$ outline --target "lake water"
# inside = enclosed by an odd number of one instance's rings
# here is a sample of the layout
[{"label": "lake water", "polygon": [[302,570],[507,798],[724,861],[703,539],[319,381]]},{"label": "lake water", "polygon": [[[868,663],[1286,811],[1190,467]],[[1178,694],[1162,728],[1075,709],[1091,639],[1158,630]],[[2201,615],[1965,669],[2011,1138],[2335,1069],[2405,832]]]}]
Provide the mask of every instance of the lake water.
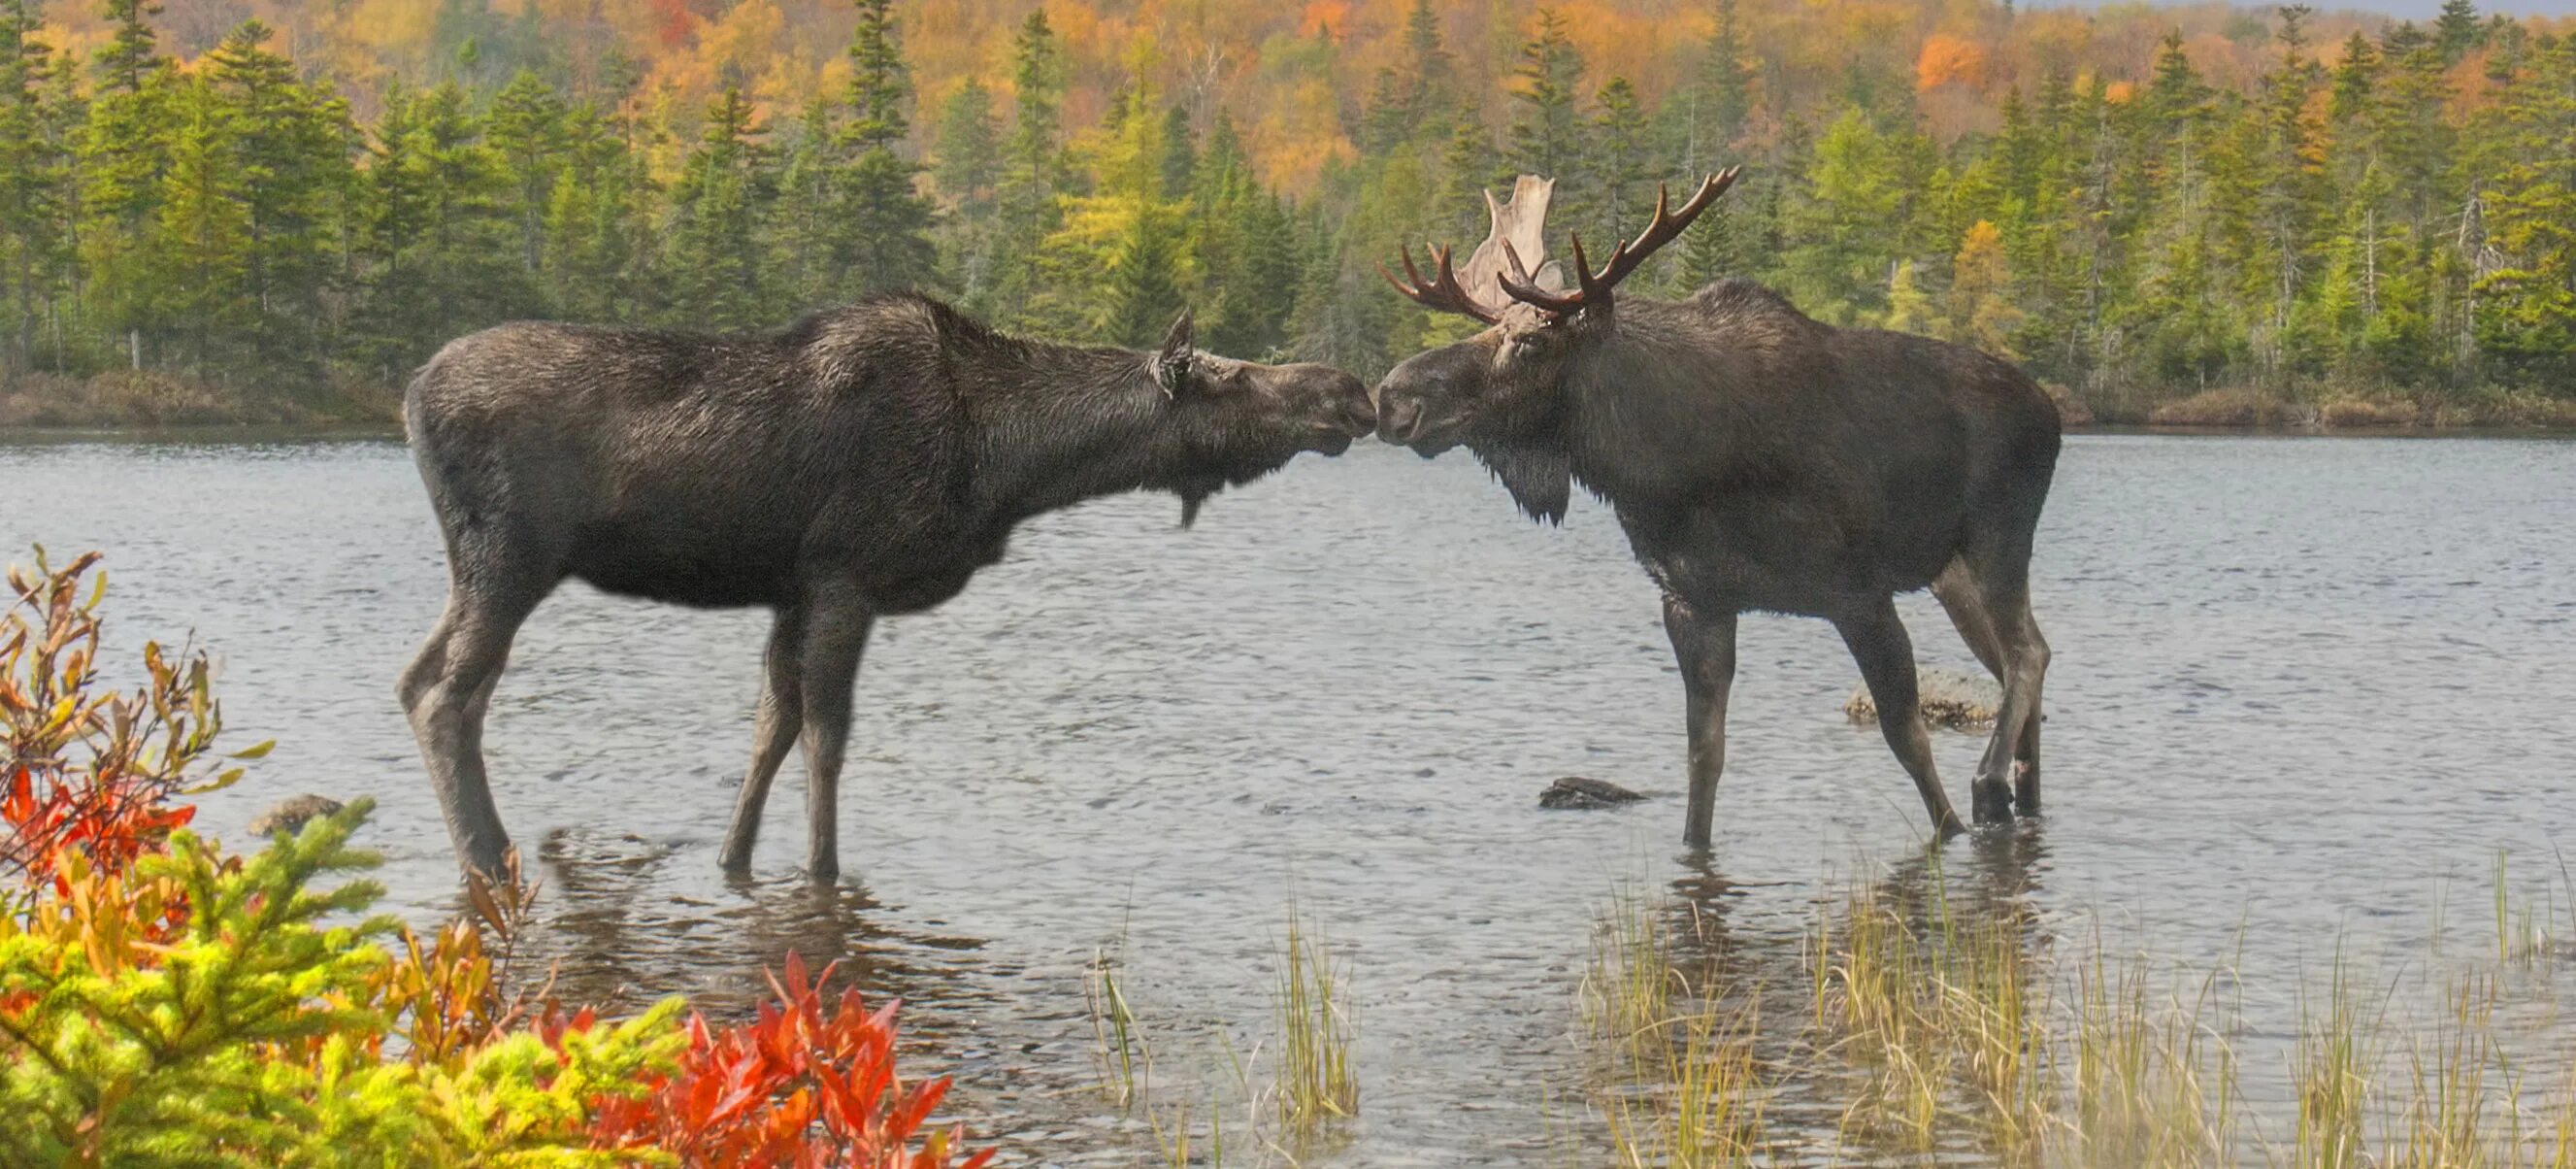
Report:
[{"label": "lake water", "polygon": [[[568,586],[530,621],[493,707],[487,742],[498,802],[517,839],[544,859],[544,939],[572,995],[635,1002],[674,991],[737,1009],[782,952],[844,961],[867,993],[905,997],[920,1071],[955,1071],[966,1119],[1038,1161],[1132,1163],[1151,1142],[1097,1098],[1083,968],[1108,948],[1150,1033],[1166,1099],[1222,1099],[1241,1057],[1261,1080],[1279,945],[1293,904],[1346,960],[1363,1110],[1323,1164],[1565,1164],[1584,1124],[1574,1000],[1597,907],[1623,881],[1675,892],[1748,946],[1795,943],[1835,874],[1919,855],[1921,808],[1878,735],[1839,713],[1856,671],[1823,623],[1748,617],[1712,854],[1681,851],[1682,697],[1651,589],[1604,509],[1585,500],[1560,531],[1531,525],[1463,454],[1430,463],[1374,443],[1218,498],[1189,533],[1166,496],[1108,499],[1026,525],[1007,559],[939,612],[883,623],[863,669],[843,811],[843,886],[817,893],[797,878],[802,782],[792,759],[772,805],[755,879],[728,884],[713,859],[746,754],[765,616],[652,607]],[[2307,987],[2339,944],[2383,974],[2424,963],[2437,928],[2453,953],[2492,952],[2491,868],[2509,849],[2516,897],[2569,915],[2554,847],[2576,818],[2576,443],[2545,440],[2096,436],[2070,439],[2038,544],[2035,606],[2056,654],[2048,689],[2048,817],[1946,854],[1949,879],[2014,890],[2045,929],[2146,947],[2184,971],[2232,964],[2244,1022],[2247,1090],[2261,1111]],[[104,548],[115,642],[193,637],[217,659],[231,743],[280,742],[240,787],[208,798],[200,823],[230,839],[267,803],[305,791],[380,801],[363,842],[382,851],[394,907],[424,922],[451,911],[452,860],[392,682],[441,607],[444,562],[421,488],[395,441],[0,442],[0,558]],[[1616,812],[1541,812],[1538,791],[1569,773],[1612,779],[1658,797]],[[1927,596],[1903,609],[1925,664],[1976,669]],[[1952,798],[1963,801],[1979,737],[1936,736]],[[2552,964],[2518,977],[2516,1001],[2542,1013],[2567,983]]]}]

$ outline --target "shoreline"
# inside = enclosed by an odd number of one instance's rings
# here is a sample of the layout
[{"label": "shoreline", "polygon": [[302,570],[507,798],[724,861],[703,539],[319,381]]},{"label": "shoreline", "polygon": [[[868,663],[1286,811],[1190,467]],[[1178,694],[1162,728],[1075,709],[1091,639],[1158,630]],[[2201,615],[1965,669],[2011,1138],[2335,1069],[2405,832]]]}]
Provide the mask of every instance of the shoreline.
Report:
[{"label": "shoreline", "polygon": [[[0,426],[0,446],[90,442],[165,443],[321,442],[330,441],[404,441],[404,428],[398,420],[293,423],[272,421],[47,425],[25,424]],[[2336,426],[2312,421],[2304,422],[2241,423],[2067,422],[2066,435],[2201,437],[2570,439],[2576,441],[2576,425],[2477,423],[2423,423]]]}]

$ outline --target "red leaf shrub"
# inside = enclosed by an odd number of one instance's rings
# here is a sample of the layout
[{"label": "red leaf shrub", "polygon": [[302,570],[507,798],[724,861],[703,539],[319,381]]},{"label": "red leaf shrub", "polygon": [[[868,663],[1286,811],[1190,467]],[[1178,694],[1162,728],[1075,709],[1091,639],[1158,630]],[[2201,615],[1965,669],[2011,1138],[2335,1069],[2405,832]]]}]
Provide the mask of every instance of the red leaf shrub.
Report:
[{"label": "red leaf shrub", "polygon": [[[676,1070],[643,1099],[601,1101],[592,1130],[600,1148],[650,1146],[678,1154],[688,1169],[768,1169],[980,1169],[993,1155],[991,1149],[953,1162],[960,1129],[920,1131],[951,1083],[943,1076],[905,1087],[894,1064],[896,1001],[868,1013],[854,988],[827,1003],[819,979],[809,980],[802,958],[790,953],[783,973],[769,979],[777,1001],[763,1004],[755,1021],[716,1031],[694,1013],[687,1024],[689,1045]],[[579,1016],[563,1026],[586,1025]]]}]

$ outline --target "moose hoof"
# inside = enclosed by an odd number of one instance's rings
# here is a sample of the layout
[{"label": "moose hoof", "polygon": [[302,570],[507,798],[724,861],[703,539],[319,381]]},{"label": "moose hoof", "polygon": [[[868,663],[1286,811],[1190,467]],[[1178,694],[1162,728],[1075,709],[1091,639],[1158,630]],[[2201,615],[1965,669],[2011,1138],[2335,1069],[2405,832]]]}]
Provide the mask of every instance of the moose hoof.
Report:
[{"label": "moose hoof", "polygon": [[2015,816],[2013,809],[2014,795],[2011,785],[2000,777],[1981,777],[1972,784],[1974,821],[1980,825],[2003,825],[2013,823]]}]

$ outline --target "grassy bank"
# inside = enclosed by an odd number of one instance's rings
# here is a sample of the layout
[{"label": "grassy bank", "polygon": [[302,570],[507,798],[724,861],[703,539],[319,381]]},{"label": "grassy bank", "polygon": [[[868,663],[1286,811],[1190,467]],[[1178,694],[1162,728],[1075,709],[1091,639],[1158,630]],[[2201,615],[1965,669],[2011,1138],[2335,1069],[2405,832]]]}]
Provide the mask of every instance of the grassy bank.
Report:
[{"label": "grassy bank", "polygon": [[[2291,430],[2342,433],[2475,429],[2576,430],[2576,399],[2500,388],[2413,397],[2382,392],[2335,392],[2303,397],[2250,388],[2212,389],[2180,398],[2144,390],[2080,392],[2053,383],[2047,387],[2069,427],[2142,425],[2237,430]],[[160,371],[118,370],[83,379],[36,372],[0,382],[0,427],[52,429],[150,429],[193,426],[399,424],[399,389],[372,385],[346,385],[286,392],[219,385]]]},{"label": "grassy bank", "polygon": [[2147,392],[2111,390],[2080,393],[2056,384],[2048,387],[2069,426],[2130,425],[2365,433],[2405,430],[2502,429],[2576,429],[2576,398],[2495,387],[2413,396],[2383,391],[2322,390],[2303,395],[2248,387],[2217,388],[2178,397]]},{"label": "grassy bank", "polygon": [[399,422],[400,395],[396,390],[378,386],[332,386],[283,392],[263,387],[226,386],[159,371],[116,370],[83,379],[38,372],[0,380],[0,427],[79,429],[146,429],[177,426],[391,424]]},{"label": "grassy bank", "polygon": [[2349,956],[2339,944],[2298,987],[2295,1034],[2266,1034],[2242,1021],[2237,972],[2224,963],[2196,973],[2144,952],[2123,953],[2093,929],[2051,930],[2010,889],[1956,896],[1932,857],[1830,886],[1794,958],[1705,932],[1693,907],[1670,898],[1621,894],[1603,905],[1581,1003],[1593,1054],[1589,1096],[1599,1131],[1623,1167],[1888,1163],[2328,1169],[2576,1166],[2576,1078],[2555,1031],[2505,1022],[2517,1000],[2535,993],[2529,976],[2564,953],[2549,924],[2556,912],[2511,902],[2503,857],[2497,863],[2491,953]]}]

